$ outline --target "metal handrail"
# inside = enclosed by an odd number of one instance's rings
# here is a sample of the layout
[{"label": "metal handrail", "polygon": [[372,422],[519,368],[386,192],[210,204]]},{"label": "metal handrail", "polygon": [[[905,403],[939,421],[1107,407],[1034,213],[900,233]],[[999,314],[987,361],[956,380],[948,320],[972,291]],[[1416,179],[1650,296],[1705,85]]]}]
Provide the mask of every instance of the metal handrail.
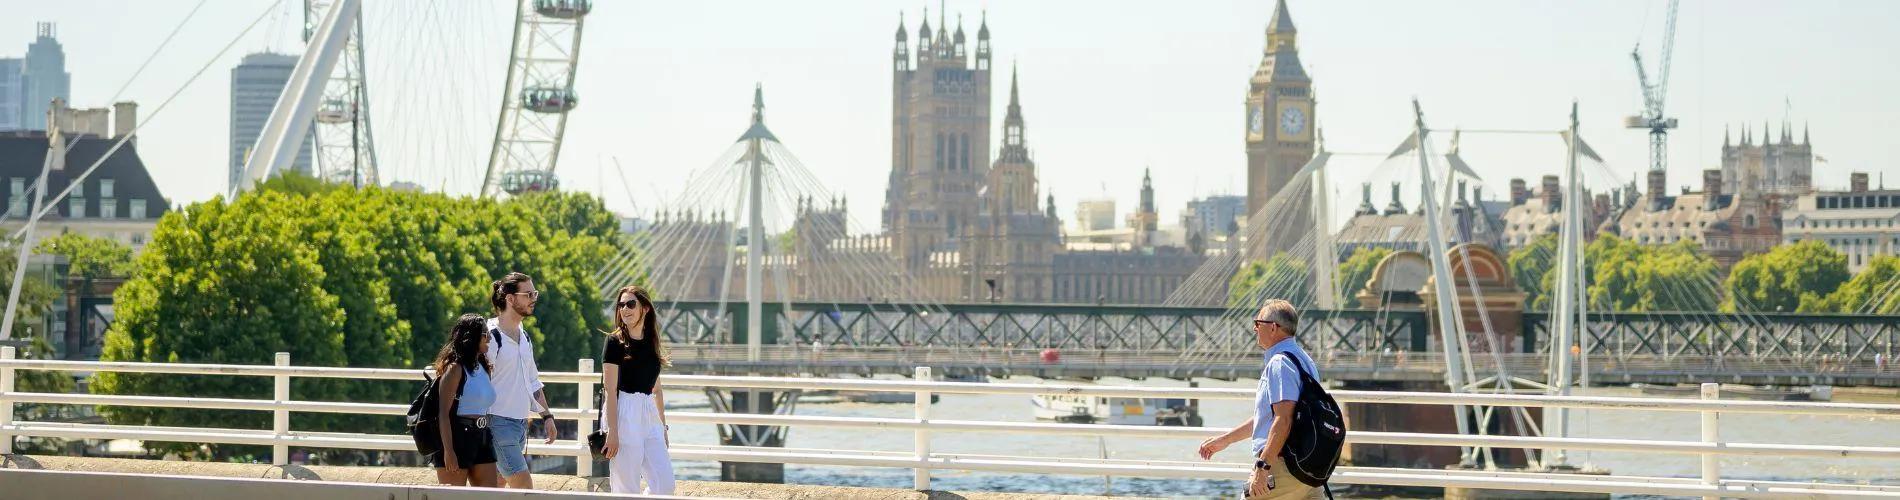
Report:
[{"label": "metal handrail", "polygon": [[[288,354],[279,354],[271,365],[87,362],[14,359],[12,347],[0,349],[0,447],[10,448],[14,434],[64,438],[116,438],[274,446],[274,460],[285,461],[287,446],[390,450],[413,450],[410,436],[291,431],[286,417],[271,429],[174,428],[12,421],[12,403],[162,407],[264,411],[287,417],[290,412],[402,415],[406,405],[292,400],[288,393],[290,378],[325,378],[363,380],[422,380],[423,370],[289,366]],[[1019,433],[1197,439],[1220,434],[1216,428],[1065,424],[931,419],[923,402],[914,419],[685,412],[669,412],[669,420],[680,423],[838,427],[914,431],[919,441],[911,453],[720,446],[674,446],[677,459],[903,467],[919,469],[918,488],[927,488],[930,469],[1229,479],[1243,477],[1246,468],[1227,464],[1156,461],[1104,461],[935,453],[928,451],[929,434],[947,432]],[[1666,494],[1714,494],[1751,497],[1811,494],[1900,494],[1900,487],[1752,482],[1706,476],[1700,479],[1610,476],[1606,479],[1518,473],[1475,476],[1403,469],[1343,468],[1338,480],[1358,484],[1487,486],[1545,484],[1544,490]],[[917,368],[916,380],[889,380],[669,375],[663,380],[666,387],[826,390],[911,393],[926,403],[932,394],[1067,395],[1146,398],[1253,399],[1252,391],[1244,389],[947,382],[931,381],[930,368]],[[1701,455],[1707,464],[1723,455],[1900,460],[1900,447],[1736,443],[1710,439],[1687,441],[1471,435],[1357,431],[1348,436],[1356,444],[1546,448]],[[1667,399],[1655,398],[1358,391],[1332,391],[1341,403],[1511,406],[1700,412],[1707,418],[1720,413],[1760,413],[1900,418],[1900,405]],[[28,393],[12,391],[16,370],[251,376],[277,378],[279,391],[269,400],[164,396]],[[584,393],[599,381],[591,360],[580,360],[582,371],[542,373],[543,382],[580,384]],[[551,444],[529,443],[528,452],[538,455],[588,457],[587,449],[578,441],[562,440]],[[585,427],[600,413],[583,397],[581,408],[554,409],[557,418],[578,420]]]}]

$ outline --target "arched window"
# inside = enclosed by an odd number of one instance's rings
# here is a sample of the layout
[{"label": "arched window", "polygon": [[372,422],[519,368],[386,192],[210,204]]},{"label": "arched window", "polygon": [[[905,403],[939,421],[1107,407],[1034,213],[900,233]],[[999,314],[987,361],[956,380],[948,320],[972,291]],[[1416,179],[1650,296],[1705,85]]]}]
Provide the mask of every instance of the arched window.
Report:
[{"label": "arched window", "polygon": [[1744,224],[1745,228],[1754,228],[1756,225],[1756,219],[1754,215],[1750,214],[1750,215],[1745,216]]}]

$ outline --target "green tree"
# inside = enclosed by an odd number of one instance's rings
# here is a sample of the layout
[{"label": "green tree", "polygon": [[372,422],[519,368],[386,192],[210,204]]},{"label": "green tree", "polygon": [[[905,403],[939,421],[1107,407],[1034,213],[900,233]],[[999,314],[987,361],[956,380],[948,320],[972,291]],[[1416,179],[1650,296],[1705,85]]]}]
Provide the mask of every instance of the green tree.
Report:
[{"label": "green tree", "polygon": [[1380,262],[1393,253],[1392,249],[1381,247],[1360,247],[1343,263],[1338,267],[1336,287],[1341,295],[1341,304],[1357,304],[1355,297],[1358,292],[1364,290]]},{"label": "green tree", "polygon": [[108,277],[130,277],[136,270],[132,249],[128,246],[109,239],[94,237],[79,233],[68,232],[40,241],[35,247],[35,252],[42,255],[58,255],[66,258],[69,265],[67,276],[91,280]]},{"label": "green tree", "polygon": [[[532,274],[543,296],[530,322],[541,366],[560,371],[597,352],[606,320],[594,274],[614,254],[618,226],[598,200],[581,195],[546,194],[498,201],[375,189],[257,190],[226,203],[220,198],[165,215],[140,261],[142,271],[118,292],[118,320],[108,332],[105,360],[255,364],[269,363],[273,352],[291,352],[296,365],[417,368],[433,359],[453,318],[467,312],[490,314],[489,284],[507,271]],[[269,381],[247,377],[183,377],[163,375],[101,374],[92,389],[98,393],[248,398],[269,398]],[[416,383],[296,379],[292,397],[301,400],[401,403],[414,393]],[[260,428],[269,422],[261,413],[141,408],[106,408],[110,422],[133,425],[174,425],[216,420],[233,427]],[[292,426],[300,430],[400,433],[400,419],[385,416],[294,414]],[[549,391],[556,404],[573,404],[573,388],[554,384]]]},{"label": "green tree", "polygon": [[[1588,309],[1624,312],[1676,311],[1708,311],[1716,309],[1717,301],[1714,283],[1717,270],[1715,262],[1703,252],[1696,243],[1686,240],[1663,246],[1642,245],[1614,235],[1601,234],[1583,249],[1584,275]],[[1539,263],[1539,256],[1521,249],[1510,257],[1513,274],[1545,266],[1542,276],[1534,281],[1539,292],[1532,310],[1548,310],[1555,305],[1558,269],[1547,259]],[[1519,285],[1529,290],[1523,281]]]},{"label": "green tree", "polygon": [[1310,303],[1310,271],[1306,263],[1283,252],[1265,261],[1254,260],[1241,267],[1230,280],[1229,308],[1256,305],[1266,300],[1277,298],[1288,300],[1297,306],[1303,306]]},{"label": "green tree", "polygon": [[[16,309],[17,313],[10,338],[29,340],[29,345],[17,352],[19,357],[27,359],[55,359],[57,354],[49,340],[57,332],[47,332],[44,326],[53,301],[60,295],[57,289],[40,277],[29,272],[22,286]],[[72,376],[65,372],[52,372],[23,370],[16,372],[20,391],[62,393],[71,392],[74,387]],[[10,293],[18,254],[17,243],[0,244],[0,293]]]},{"label": "green tree", "polygon": [[289,170],[275,174],[267,180],[257,185],[255,191],[271,191],[294,195],[314,195],[327,193],[348,188],[348,185],[330,182],[295,170]]},{"label": "green tree", "polygon": [[1557,235],[1546,234],[1537,237],[1529,244],[1511,251],[1507,257],[1507,265],[1520,289],[1528,294],[1526,304],[1531,310],[1548,310],[1555,297],[1550,297],[1545,288],[1544,278],[1553,268],[1553,261],[1557,253]]},{"label": "green tree", "polygon": [[1811,312],[1825,310],[1828,302],[1826,298],[1851,278],[1845,255],[1828,247],[1817,239],[1789,245],[1784,245],[1767,252],[1746,257],[1735,265],[1724,285],[1726,297],[1721,309],[1729,311],[1776,312]]},{"label": "green tree", "polygon": [[1854,314],[1870,314],[1889,315],[1900,314],[1900,279],[1900,256],[1882,255],[1868,260],[1864,268],[1852,278],[1826,297],[1825,302],[1809,309],[1814,312],[1832,312]]}]

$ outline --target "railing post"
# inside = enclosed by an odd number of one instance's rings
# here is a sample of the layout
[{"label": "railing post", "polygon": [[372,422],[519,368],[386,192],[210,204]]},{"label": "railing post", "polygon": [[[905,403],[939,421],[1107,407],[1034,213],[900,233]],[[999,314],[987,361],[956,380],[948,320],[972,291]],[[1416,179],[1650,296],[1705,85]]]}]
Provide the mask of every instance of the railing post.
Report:
[{"label": "railing post", "polygon": [[[1719,412],[1711,410],[1701,412],[1701,433],[1703,442],[1719,446]],[[1715,453],[1704,453],[1702,457],[1701,472],[1702,483],[1706,486],[1716,486],[1720,485],[1719,455]],[[1706,401],[1719,400],[1719,383],[1703,383],[1700,387],[1700,397]],[[1708,495],[1703,497],[1708,500],[1718,500],[1721,495]]]},{"label": "railing post", "polygon": [[[589,435],[593,432],[594,420],[586,415],[587,411],[594,410],[592,394],[594,390],[594,383],[589,379],[578,383],[577,400],[577,407],[583,415],[577,419],[577,434],[583,453],[576,456],[576,474],[581,477],[592,477],[595,466],[587,440]],[[578,362],[577,372],[584,374],[594,373],[595,365],[593,359],[582,358]]]},{"label": "railing post", "polygon": [[[920,426],[915,432],[915,456],[918,463],[914,475],[914,488],[919,491],[928,490],[930,486],[930,470],[928,466],[930,458],[930,435],[927,429]],[[921,423],[927,423],[929,419],[932,392],[928,390],[920,390],[915,393],[915,418]],[[931,367],[916,367],[914,374],[915,380],[921,383],[926,383],[932,380]]]},{"label": "railing post", "polygon": [[[11,454],[12,450],[13,435],[4,432],[4,428],[13,424],[13,403],[10,395],[15,389],[15,369],[10,366],[0,367],[0,455]],[[16,359],[17,353],[16,348],[12,346],[0,347],[0,361],[11,361]]]},{"label": "railing post", "polygon": [[[284,409],[290,398],[290,378],[288,374],[281,373],[274,376],[274,400],[279,408],[273,411],[273,431],[275,442],[272,447],[273,465],[281,466],[288,465],[289,458],[287,440],[289,433],[289,411]],[[278,367],[289,367],[291,362],[290,352],[277,352],[274,356],[274,365]]]}]

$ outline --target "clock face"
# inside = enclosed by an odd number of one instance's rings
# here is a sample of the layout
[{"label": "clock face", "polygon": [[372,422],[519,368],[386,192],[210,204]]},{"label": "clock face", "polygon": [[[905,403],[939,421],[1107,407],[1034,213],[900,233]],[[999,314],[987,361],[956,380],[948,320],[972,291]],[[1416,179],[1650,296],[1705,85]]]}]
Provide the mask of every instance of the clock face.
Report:
[{"label": "clock face", "polygon": [[1262,108],[1254,106],[1251,110],[1249,120],[1249,133],[1255,135],[1261,134],[1264,127],[1264,118]]},{"label": "clock face", "polygon": [[1298,135],[1303,131],[1306,124],[1306,118],[1303,112],[1299,108],[1289,107],[1283,110],[1280,117],[1280,127],[1282,132],[1287,135]]}]

